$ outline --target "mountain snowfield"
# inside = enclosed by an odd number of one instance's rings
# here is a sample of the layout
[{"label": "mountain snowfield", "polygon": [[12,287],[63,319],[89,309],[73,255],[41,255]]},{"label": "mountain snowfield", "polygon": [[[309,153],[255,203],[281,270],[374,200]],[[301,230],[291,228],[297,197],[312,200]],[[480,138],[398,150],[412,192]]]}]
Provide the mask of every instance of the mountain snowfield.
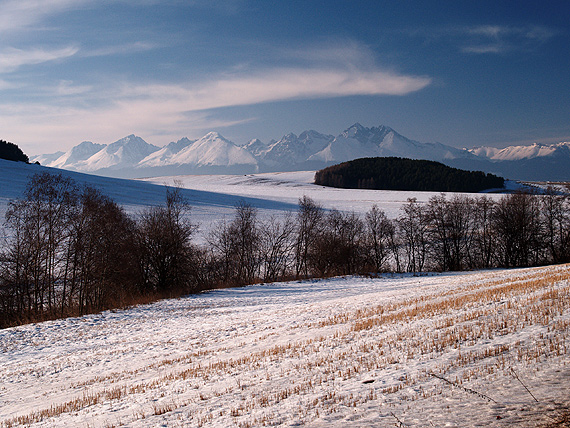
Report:
[{"label": "mountain snowfield", "polygon": [[[216,291],[93,315],[39,323],[0,330],[0,427],[111,427],[217,427],[296,426],[321,427],[546,426],[568,411],[568,386],[570,382],[570,264],[537,268],[421,275],[393,274],[376,278],[348,277],[257,285]],[[215,223],[231,216],[236,203],[242,199],[256,207],[263,221],[295,209],[298,198],[305,194],[327,208],[365,213],[375,202],[393,219],[408,197],[417,197],[421,204],[435,193],[331,189],[311,184],[313,172],[288,172],[247,175],[194,175],[156,178],[145,181],[117,179],[0,160],[0,209],[2,216],[10,200],[21,196],[30,175],[40,172],[60,173],[100,189],[133,213],[164,201],[165,184],[177,183],[192,206],[191,215],[204,235]]]},{"label": "mountain snowfield", "polygon": [[314,170],[333,164],[364,157],[390,156],[439,161],[451,166],[469,170],[480,170],[496,174],[506,178],[534,181],[546,180],[559,181],[570,181],[570,142],[551,145],[514,146],[501,149],[482,147],[471,149],[460,149],[438,143],[423,143],[409,139],[386,126],[368,128],[356,123],[337,136],[322,134],[313,130],[305,131],[298,135],[291,133],[265,144],[258,139],[254,139],[244,145],[239,145],[225,138],[217,132],[211,132],[196,141],[185,138],[161,148],[147,143],[140,137],[130,135],[109,145],[104,145],[84,142],[65,153],[41,155],[31,158],[46,166],[93,173],[112,177],[135,178],[187,174],[247,174],[263,172]]},{"label": "mountain snowfield", "polygon": [[511,146],[501,149],[486,147],[481,147],[470,149],[470,152],[478,156],[482,156],[492,160],[511,161],[526,159],[531,159],[539,157],[554,156],[562,156],[570,154],[570,142],[562,142],[562,143],[546,145],[536,143],[526,146]]}]

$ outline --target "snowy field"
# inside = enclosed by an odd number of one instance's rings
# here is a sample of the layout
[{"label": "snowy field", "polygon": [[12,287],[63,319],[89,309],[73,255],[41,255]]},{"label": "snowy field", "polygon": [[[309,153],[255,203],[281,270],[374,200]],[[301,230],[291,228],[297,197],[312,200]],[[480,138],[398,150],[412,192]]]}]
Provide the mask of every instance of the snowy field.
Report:
[{"label": "snowy field", "polygon": [[570,379],[570,281],[570,265],[520,270],[421,276],[390,276],[382,278],[348,278],[260,285],[204,293],[199,295],[95,315],[17,327],[0,331],[0,426],[77,427],[186,427],[251,427],[267,425],[323,427],[541,426],[552,421],[568,402]]},{"label": "snowy field", "polygon": [[[283,426],[342,427],[543,426],[556,419],[570,401],[570,265],[533,269],[419,276],[397,275],[373,279],[356,277],[250,286],[243,288],[216,291],[124,310],[0,330],[0,426],[71,427],[230,427]],[[298,199],[306,194],[324,207],[364,213],[375,203],[393,219],[410,196],[424,203],[435,193],[329,189],[311,184],[313,172],[263,174],[248,176],[200,176],[166,177],[144,181],[116,180],[61,171],[79,181],[99,188],[133,213],[164,201],[166,184],[180,183],[203,236],[219,219],[233,215],[234,206],[242,199],[258,208],[261,220],[296,210]],[[21,197],[29,175],[46,170],[40,167],[0,161],[0,213],[2,217],[10,199]]]},{"label": "snowy field", "polygon": [[[27,182],[33,174],[48,171],[71,177],[81,185],[87,185],[97,188],[123,206],[130,213],[135,215],[148,206],[163,204],[165,199],[165,186],[175,185],[183,188],[182,194],[190,204],[192,221],[199,226],[197,240],[201,241],[220,220],[230,220],[238,203],[243,201],[258,209],[259,219],[266,220],[281,216],[288,212],[294,212],[298,207],[298,200],[305,195],[311,198],[325,208],[359,213],[363,215],[376,203],[391,219],[400,215],[400,207],[410,198],[416,198],[419,203],[427,202],[432,196],[441,194],[436,192],[415,192],[335,189],[312,184],[315,171],[309,171],[247,175],[196,175],[152,178],[141,180],[128,180],[109,178],[38,166],[0,160],[0,218],[3,219],[9,201],[23,196]],[[498,199],[501,194],[489,194],[493,198]],[[517,183],[509,182],[509,186],[517,186]]]},{"label": "snowy field", "polygon": [[[244,200],[259,209],[259,217],[266,220],[272,217],[281,215],[287,211],[296,211],[300,197],[308,196],[324,208],[358,213],[363,217],[375,203],[385,212],[388,218],[397,218],[400,214],[400,208],[411,198],[415,198],[420,203],[424,203],[434,196],[440,195],[440,192],[430,192],[340,189],[321,186],[313,184],[315,171],[299,171],[242,175],[195,175],[147,178],[143,181],[160,185],[177,185],[194,194],[188,193],[188,199],[193,208],[192,216],[199,225],[203,235],[207,233],[218,220],[224,217],[231,218],[235,204],[230,208],[219,206],[215,207],[200,203],[199,195],[215,195],[222,194],[239,201]],[[520,189],[522,185],[508,180],[505,185],[509,190]],[[491,192],[488,196],[494,199],[498,199],[503,195]],[[475,194],[465,194],[471,197]]]}]

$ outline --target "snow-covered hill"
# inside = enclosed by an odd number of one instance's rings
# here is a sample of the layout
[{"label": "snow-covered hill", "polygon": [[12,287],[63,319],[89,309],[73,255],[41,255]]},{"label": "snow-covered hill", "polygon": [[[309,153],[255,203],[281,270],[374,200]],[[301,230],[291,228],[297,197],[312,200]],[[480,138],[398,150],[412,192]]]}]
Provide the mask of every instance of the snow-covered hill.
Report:
[{"label": "snow-covered hill", "polygon": [[534,181],[544,180],[570,181],[570,142],[551,145],[514,146],[501,149],[482,147],[471,149],[459,149],[436,142],[428,143],[408,139],[389,127],[383,126],[368,128],[356,123],[335,137],[312,130],[298,134],[290,133],[275,141],[265,144],[256,138],[243,145],[239,145],[225,138],[217,132],[211,132],[197,140],[181,139],[162,148],[146,143],[142,138],[131,135],[107,146],[85,141],[64,154],[42,155],[30,159],[48,166],[117,177],[133,178],[188,174],[247,174],[261,172],[315,170],[333,164],[364,157],[390,156],[438,161],[450,166],[468,170],[479,170],[496,174],[506,178]]},{"label": "snow-covered hill", "polygon": [[[385,427],[401,422],[410,426],[534,426],[556,415],[557,406],[567,403],[570,347],[569,267],[564,265],[527,269],[422,275],[389,275],[377,278],[350,277],[258,285],[209,292],[127,309],[0,330],[0,426],[60,427],[65,426],[207,426],[214,427],[267,425],[329,427]],[[156,184],[135,180],[123,180],[0,160],[0,212],[5,211],[9,199],[20,197],[31,174],[46,172],[59,173],[100,189],[132,212],[164,201],[166,184],[178,179],[191,206],[191,220],[199,224],[199,234],[234,213],[234,206],[242,199],[256,208],[263,220],[295,210],[298,198],[306,194],[325,207],[364,213],[377,203],[392,219],[410,196],[425,204],[435,193],[332,189],[311,184],[313,172],[286,172],[239,176],[191,176],[154,179]],[[513,374],[513,370],[540,401],[536,403]],[[434,374],[456,383],[451,385]]]},{"label": "snow-covered hill", "polygon": [[[511,146],[501,149],[482,147],[472,149],[469,151],[479,158],[478,162],[480,169],[510,178],[531,181],[570,181],[570,142],[562,142],[557,144],[534,144],[527,146]],[[452,165],[462,167],[462,164]]]}]

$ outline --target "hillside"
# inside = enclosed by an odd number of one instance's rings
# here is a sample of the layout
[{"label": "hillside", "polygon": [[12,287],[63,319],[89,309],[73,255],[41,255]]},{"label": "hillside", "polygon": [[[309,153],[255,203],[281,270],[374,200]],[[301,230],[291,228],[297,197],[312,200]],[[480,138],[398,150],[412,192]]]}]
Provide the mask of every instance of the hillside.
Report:
[{"label": "hillside", "polygon": [[[136,214],[149,206],[161,205],[164,201],[166,192],[166,185],[174,185],[176,181],[186,177],[156,178],[154,183],[145,181],[106,177],[18,162],[12,162],[0,159],[0,180],[3,184],[0,188],[0,220],[4,222],[4,217],[9,201],[23,197],[24,191],[29,180],[33,175],[48,172],[56,175],[61,174],[78,182],[82,186],[86,185],[98,189],[124,207],[128,212]],[[240,201],[244,201],[258,208],[263,216],[267,217],[281,212],[295,209],[298,197],[297,192],[288,199],[267,198],[257,192],[240,192],[236,186],[231,187],[239,192],[233,194],[224,192],[224,186],[191,186],[193,179],[189,177],[188,184],[182,193],[192,206],[192,218],[200,227],[199,232],[200,236],[207,234],[213,224],[225,215],[229,216]]]},{"label": "hillside", "polygon": [[490,189],[504,188],[504,179],[490,174],[486,174],[480,171],[466,171],[449,167],[439,162],[388,157],[384,158],[375,157],[358,159],[325,168],[316,172],[315,177],[315,184],[334,187],[356,189],[394,190],[417,191],[466,192],[478,192]]},{"label": "hillside", "polygon": [[[570,267],[563,265],[538,268],[442,274],[391,274],[375,278],[344,277],[257,285],[216,291],[126,309],[0,330],[0,370],[3,379],[0,391],[0,428],[21,425],[36,427],[124,425],[135,427],[174,426],[255,426],[264,424],[345,427],[385,427],[401,422],[409,426],[540,426],[558,419],[567,402],[570,320],[569,291]],[[311,172],[228,176],[178,177],[192,206],[191,217],[200,224],[201,233],[232,215],[236,203],[243,199],[259,208],[260,217],[267,221],[296,209],[297,198],[308,194],[325,207],[364,214],[376,202],[394,219],[407,198],[416,197],[421,205],[439,193],[327,189],[310,183]],[[113,179],[0,160],[0,189],[0,210],[4,210],[9,199],[20,196],[30,174],[45,171],[60,173],[101,189],[132,211],[164,201],[166,176],[157,180],[158,185],[137,181]],[[538,398],[536,403],[521,382]]]},{"label": "hillside", "polygon": [[406,426],[423,427],[442,426],[541,427],[558,420],[568,401],[570,349],[567,345],[570,335],[569,266],[419,277],[351,278],[260,285],[217,291],[113,312],[0,330],[0,370],[4,376],[0,393],[0,426],[22,425],[40,427],[123,425],[133,427],[179,426],[200,427],[256,426],[369,427]]}]

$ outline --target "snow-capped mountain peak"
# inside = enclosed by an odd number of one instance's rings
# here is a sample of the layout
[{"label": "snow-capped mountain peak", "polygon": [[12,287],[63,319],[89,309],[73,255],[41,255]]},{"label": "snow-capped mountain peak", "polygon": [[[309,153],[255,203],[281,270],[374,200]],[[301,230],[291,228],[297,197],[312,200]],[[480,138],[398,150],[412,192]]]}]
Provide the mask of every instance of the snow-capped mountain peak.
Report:
[{"label": "snow-capped mountain peak", "polygon": [[356,138],[364,133],[365,134],[367,134],[368,128],[366,128],[359,123],[357,122],[342,132],[342,135],[346,138]]},{"label": "snow-capped mountain peak", "polygon": [[159,147],[149,144],[139,137],[132,134],[105,147],[80,164],[82,170],[91,171],[95,171],[103,169],[120,169],[130,167],[134,167],[142,160],[154,152],[159,151]]},{"label": "snow-capped mountain peak", "polygon": [[137,168],[157,167],[161,167],[170,165],[170,161],[172,157],[181,151],[195,142],[195,140],[190,140],[185,137],[175,142],[172,142],[167,145],[159,150],[152,153],[144,158],[138,163]]},{"label": "snow-capped mountain peak", "polygon": [[289,133],[266,144],[255,138],[244,145],[237,145],[217,132],[209,132],[197,141],[184,138],[160,148],[147,143],[143,139],[132,134],[106,146],[85,141],[64,154],[42,155],[31,159],[32,163],[38,159],[43,165],[121,177],[141,177],[186,174],[247,174],[257,172],[269,172],[319,169],[329,165],[363,157],[384,157],[388,156],[439,161],[454,167],[470,170],[480,170],[500,175],[510,179],[570,181],[570,143],[546,144],[535,144],[528,146],[513,146],[502,149],[483,147],[471,149],[460,149],[439,143],[425,143],[406,138],[388,126],[366,127],[357,122],[336,136],[323,134],[313,130],[304,131],[299,134]]},{"label": "snow-capped mountain peak", "polygon": [[242,147],[246,150],[248,151],[256,157],[260,156],[266,152],[268,148],[269,147],[260,140],[256,138],[251,140],[246,144]]},{"label": "snow-capped mountain peak", "polygon": [[252,154],[243,148],[238,146],[225,138],[216,132],[210,132],[182,150],[171,158],[171,164],[178,164],[176,165],[189,164],[199,166],[223,166],[246,165],[256,165],[257,163]]},{"label": "snow-capped mountain peak", "polygon": [[478,147],[469,151],[479,156],[482,156],[495,161],[510,161],[536,158],[540,157],[565,156],[570,155],[570,142],[562,142],[555,144],[544,144],[536,143],[526,146],[510,146],[500,149],[489,147]]},{"label": "snow-capped mountain peak", "polygon": [[78,163],[86,160],[93,155],[105,147],[105,145],[101,144],[97,144],[90,141],[84,141],[71,149],[50,163],[49,166],[57,168],[63,168],[72,167]]},{"label": "snow-capped mountain peak", "polygon": [[332,135],[325,135],[313,130],[303,132],[298,136],[293,133],[287,134],[277,141],[272,143],[262,157],[262,161],[272,166],[283,165],[292,165],[301,164],[307,161],[312,154],[321,150],[334,138]]}]

